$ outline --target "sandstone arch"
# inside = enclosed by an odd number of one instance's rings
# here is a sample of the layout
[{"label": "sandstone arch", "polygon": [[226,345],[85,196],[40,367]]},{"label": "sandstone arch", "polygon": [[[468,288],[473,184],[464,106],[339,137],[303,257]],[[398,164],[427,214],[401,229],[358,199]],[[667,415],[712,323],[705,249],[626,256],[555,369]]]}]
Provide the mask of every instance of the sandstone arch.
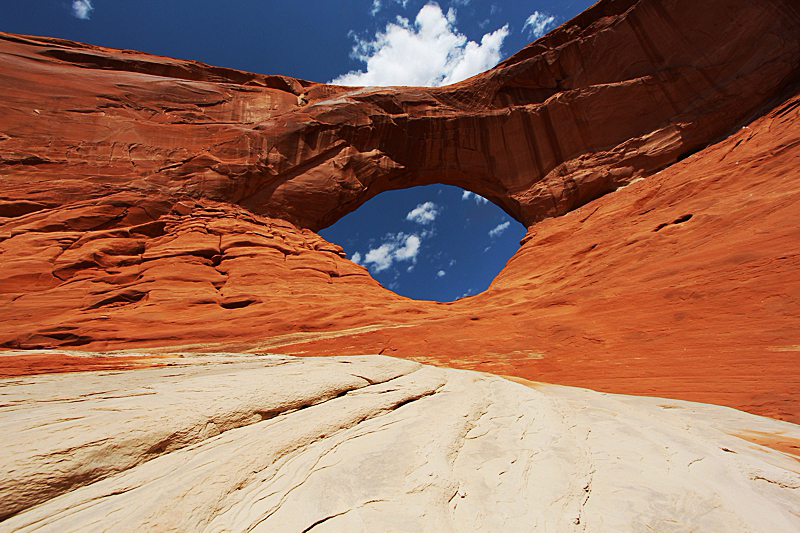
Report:
[{"label": "sandstone arch", "polygon": [[[65,105],[59,111],[69,118],[60,124],[23,125],[11,117],[6,128],[19,161],[42,162],[68,176],[90,174],[103,183],[80,185],[82,195],[105,196],[115,189],[154,191],[169,197],[190,196],[237,203],[255,212],[281,218],[313,230],[321,229],[381,191],[437,183],[462,187],[488,198],[526,226],[547,217],[563,214],[639,177],[649,175],[732,131],[771,101],[794,79],[799,58],[797,9],[792,2],[774,0],[757,6],[729,0],[709,6],[680,2],[614,0],[602,2],[484,74],[446,88],[355,88],[335,87],[284,78],[253,75],[186,62],[52,41],[5,36],[6,49],[46,64],[30,70],[47,76],[79,67],[85,75],[51,88],[46,82],[25,91],[50,96]],[[44,137],[52,139],[43,150],[28,154],[31,141]],[[19,108],[34,104],[10,87]],[[133,73],[129,83],[117,84],[118,72]],[[55,188],[50,202],[70,193]],[[23,75],[33,85],[50,79]],[[9,64],[11,79],[20,63]]]},{"label": "sandstone arch", "polygon": [[[437,183],[461,187],[486,197],[526,226],[550,216],[561,215],[637,178],[651,174],[719,138],[750,117],[792,79],[798,59],[798,40],[791,20],[783,17],[795,9],[787,4],[773,2],[768,9],[781,20],[771,21],[771,31],[787,38],[778,45],[763,27],[744,22],[764,18],[762,7],[726,9],[721,3],[713,23],[725,33],[725,44],[697,30],[710,20],[705,6],[625,1],[602,3],[481,76],[446,88],[346,88],[312,85],[303,90],[302,105],[286,117],[257,126],[269,148],[262,174],[265,186],[239,203],[318,231],[381,191]],[[749,59],[753,54],[772,58],[755,67]],[[661,27],[659,32],[642,32],[642,27]],[[626,50],[625,54],[608,55],[608,50]],[[635,50],[625,44],[637,41]]]},{"label": "sandstone arch", "polygon": [[[0,229],[0,345],[6,348],[154,349],[179,345],[189,350],[280,351],[291,353],[382,353],[606,390],[663,395],[724,404],[797,421],[796,244],[797,75],[800,64],[800,15],[794,1],[605,0],[483,75],[449,87],[364,89],[334,87],[283,77],[254,75],[187,62],[43,38],[0,35],[0,167],[3,181]],[[486,293],[447,305],[408,301],[386,291],[314,233],[382,190],[430,183],[454,184],[487,197],[529,228],[524,245]],[[646,175],[650,178],[610,196],[602,194]],[[567,213],[597,197],[595,204]]]}]

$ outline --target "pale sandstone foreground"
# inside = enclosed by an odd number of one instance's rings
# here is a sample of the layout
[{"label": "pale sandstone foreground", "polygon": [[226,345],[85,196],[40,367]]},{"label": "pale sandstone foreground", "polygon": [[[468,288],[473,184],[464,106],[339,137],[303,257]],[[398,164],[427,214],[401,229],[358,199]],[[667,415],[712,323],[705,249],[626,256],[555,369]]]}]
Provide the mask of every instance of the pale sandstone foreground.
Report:
[{"label": "pale sandstone foreground", "polygon": [[381,356],[314,358],[221,355],[170,360],[170,366],[126,371],[49,375],[0,380],[0,506],[0,531],[281,531],[542,531],[663,532],[676,531],[800,532],[800,463],[795,457],[749,442],[747,436],[800,439],[800,427],[718,406],[672,400],[614,395],[552,385],[525,386],[489,375],[430,367]]}]

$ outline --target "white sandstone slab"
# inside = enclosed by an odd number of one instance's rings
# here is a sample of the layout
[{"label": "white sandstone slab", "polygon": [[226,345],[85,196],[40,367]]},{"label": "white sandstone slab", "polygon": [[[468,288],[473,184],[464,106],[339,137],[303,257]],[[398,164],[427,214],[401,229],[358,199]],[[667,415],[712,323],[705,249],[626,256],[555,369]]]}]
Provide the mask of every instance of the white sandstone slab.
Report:
[{"label": "white sandstone slab", "polygon": [[800,462],[794,457],[736,437],[748,431],[800,439],[800,427],[721,407],[671,400],[613,395],[550,385],[523,386],[494,376],[436,368],[379,356],[329,358],[231,357],[186,358],[186,364],[157,369],[44,376],[0,381],[0,429],[4,434],[0,462],[1,531],[256,531],[429,531],[676,532],[681,531],[800,532]]}]

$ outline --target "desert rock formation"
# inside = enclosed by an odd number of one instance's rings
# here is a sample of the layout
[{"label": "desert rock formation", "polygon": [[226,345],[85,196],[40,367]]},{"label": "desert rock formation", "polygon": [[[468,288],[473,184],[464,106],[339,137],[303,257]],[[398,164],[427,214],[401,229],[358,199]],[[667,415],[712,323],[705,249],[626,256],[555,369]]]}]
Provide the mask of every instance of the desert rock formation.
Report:
[{"label": "desert rock formation", "polygon": [[[800,15],[794,2],[605,0],[483,75],[446,88],[343,88],[50,39],[0,35],[0,292],[0,346],[10,349],[75,348],[98,350],[161,349],[347,355],[381,353],[420,361],[616,392],[662,396],[720,404],[796,422],[800,421],[798,237],[800,121],[796,81],[800,59]],[[530,228],[522,247],[486,293],[445,305],[407,300],[387,291],[314,232],[384,190],[433,183],[457,185],[486,196]],[[47,371],[46,361],[5,357],[3,375]]]},{"label": "desert rock formation", "polygon": [[305,358],[229,355],[171,358],[159,368],[107,373],[74,373],[22,379],[0,390],[4,447],[0,463],[0,531],[438,531],[683,531],[794,532],[800,528],[800,479],[798,457],[780,451],[781,443],[800,443],[799,427],[725,408],[681,401],[602,394],[583,389],[531,383],[527,387],[491,375],[425,366],[382,356]]},{"label": "desert rock formation", "polygon": [[[795,1],[604,0],[486,73],[447,88],[346,88],[38,37],[0,34],[0,429],[0,531],[647,531],[800,531],[800,376],[800,224],[800,12]],[[385,289],[316,232],[383,191],[433,183],[457,185],[488,198],[529,228],[519,250],[486,292],[448,304],[407,300]]]},{"label": "desert rock formation", "polygon": [[[5,216],[64,205],[65,201],[107,198],[125,190],[173,200],[182,196],[217,200],[314,230],[322,229],[382,191],[432,183],[454,184],[487,197],[524,225],[567,212],[640,177],[650,175],[744,125],[796,81],[800,52],[800,14],[794,1],[774,0],[754,4],[737,0],[722,0],[710,6],[687,1],[605,0],[486,73],[445,88],[355,88],[329,86],[282,77],[263,76],[130,52],[123,52],[56,40],[5,35],[3,39],[3,165],[16,167]],[[45,178],[41,172],[67,181],[53,187],[31,188]]]}]

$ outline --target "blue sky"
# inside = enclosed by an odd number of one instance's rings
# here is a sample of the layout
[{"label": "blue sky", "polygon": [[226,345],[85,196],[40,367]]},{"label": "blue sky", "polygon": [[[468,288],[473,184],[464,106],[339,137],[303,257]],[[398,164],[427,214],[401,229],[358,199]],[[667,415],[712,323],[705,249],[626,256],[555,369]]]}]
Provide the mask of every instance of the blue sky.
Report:
[{"label": "blue sky", "polygon": [[476,195],[451,186],[431,185],[381,194],[321,233],[323,237],[344,247],[350,258],[369,269],[374,278],[388,288],[402,295],[417,299],[448,301],[482,292],[516,251],[526,230],[497,207]]},{"label": "blue sky", "polygon": [[[228,0],[224,2],[193,0],[40,0],[6,1],[0,5],[0,31],[57,37],[109,47],[134,50],[265,74],[281,74],[313,81],[357,85],[439,85],[456,82],[494,66],[540,36],[589,7],[593,1],[431,0]],[[417,299],[448,301],[482,292],[517,249],[525,229],[492,203],[453,187],[431,186],[383,193],[321,233],[323,237],[344,247],[349,257],[369,269],[375,279],[399,294]]]}]

